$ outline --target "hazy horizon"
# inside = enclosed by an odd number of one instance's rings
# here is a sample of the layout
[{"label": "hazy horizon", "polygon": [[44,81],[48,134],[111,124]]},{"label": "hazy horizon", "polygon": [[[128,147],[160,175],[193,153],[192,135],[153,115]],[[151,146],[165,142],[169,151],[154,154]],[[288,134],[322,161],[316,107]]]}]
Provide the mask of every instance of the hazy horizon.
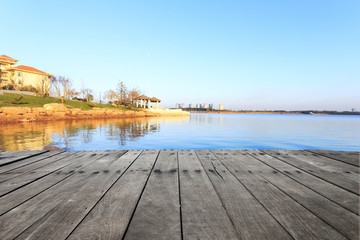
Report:
[{"label": "hazy horizon", "polygon": [[220,2],[200,1],[60,1],[4,1],[1,5],[2,11],[0,18],[3,22],[0,55],[4,54],[19,60],[18,64],[31,66],[52,74],[70,77],[79,91],[84,81],[86,87],[94,90],[96,99],[108,89],[114,89],[120,79],[130,88],[137,87],[150,97],[154,96],[162,100],[161,106],[174,107],[176,103],[194,104],[203,103],[214,103],[216,109],[221,102],[226,109],[243,110],[324,110],[351,111],[352,107],[360,111],[360,14],[360,2],[355,0],[343,1],[224,1]]}]

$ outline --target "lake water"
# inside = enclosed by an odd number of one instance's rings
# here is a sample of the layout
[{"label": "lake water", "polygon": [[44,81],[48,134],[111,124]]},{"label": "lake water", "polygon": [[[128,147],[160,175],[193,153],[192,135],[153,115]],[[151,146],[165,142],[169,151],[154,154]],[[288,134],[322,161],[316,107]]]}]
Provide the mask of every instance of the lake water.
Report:
[{"label": "lake water", "polygon": [[61,149],[70,151],[85,150],[160,149],[279,149],[287,150],[312,149],[360,151],[360,116],[320,115],[293,115],[271,114],[195,114],[185,117],[169,117],[75,121],[57,121],[46,123],[9,124],[0,126],[0,149],[7,150]]}]

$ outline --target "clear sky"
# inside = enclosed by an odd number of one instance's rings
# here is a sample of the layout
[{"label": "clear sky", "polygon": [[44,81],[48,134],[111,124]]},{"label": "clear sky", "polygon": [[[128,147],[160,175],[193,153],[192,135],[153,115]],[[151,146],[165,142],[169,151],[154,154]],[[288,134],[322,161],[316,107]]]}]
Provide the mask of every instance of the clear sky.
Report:
[{"label": "clear sky", "polygon": [[139,87],[147,96],[161,98],[163,106],[174,107],[176,103],[204,103],[225,104],[226,109],[283,110],[343,110],[360,109],[360,0],[354,0],[242,0],[226,1],[198,0],[169,0],[77,1],[35,1],[0,0],[0,53],[20,60],[19,64],[32,66],[55,75],[63,75],[72,79],[76,88],[80,89],[83,81],[86,87],[93,89],[97,96],[108,89],[115,88],[118,81],[124,81],[129,88]]}]

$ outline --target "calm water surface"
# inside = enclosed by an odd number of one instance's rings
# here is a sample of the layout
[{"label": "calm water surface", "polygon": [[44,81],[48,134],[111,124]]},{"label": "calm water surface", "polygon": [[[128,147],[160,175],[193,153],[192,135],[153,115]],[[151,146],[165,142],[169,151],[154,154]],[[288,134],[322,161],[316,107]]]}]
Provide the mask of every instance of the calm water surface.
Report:
[{"label": "calm water surface", "polygon": [[69,151],[82,150],[160,149],[282,149],[286,150],[295,149],[318,149],[356,151],[360,151],[360,116],[305,115],[255,114],[192,114],[188,117],[140,118],[130,119],[102,120],[72,121],[59,121],[48,123],[35,123],[4,125],[0,126],[0,149],[7,150],[28,150],[58,148]]}]

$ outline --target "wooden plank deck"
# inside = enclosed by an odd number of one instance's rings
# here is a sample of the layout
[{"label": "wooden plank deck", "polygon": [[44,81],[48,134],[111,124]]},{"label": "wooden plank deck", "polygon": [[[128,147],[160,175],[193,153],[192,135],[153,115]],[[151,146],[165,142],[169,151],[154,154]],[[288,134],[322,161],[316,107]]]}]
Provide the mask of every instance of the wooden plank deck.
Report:
[{"label": "wooden plank deck", "polygon": [[359,239],[359,185],[360,181],[359,160],[359,152],[313,151],[228,150],[134,150],[128,151],[54,152],[44,151],[0,152],[0,239],[263,239]]}]

